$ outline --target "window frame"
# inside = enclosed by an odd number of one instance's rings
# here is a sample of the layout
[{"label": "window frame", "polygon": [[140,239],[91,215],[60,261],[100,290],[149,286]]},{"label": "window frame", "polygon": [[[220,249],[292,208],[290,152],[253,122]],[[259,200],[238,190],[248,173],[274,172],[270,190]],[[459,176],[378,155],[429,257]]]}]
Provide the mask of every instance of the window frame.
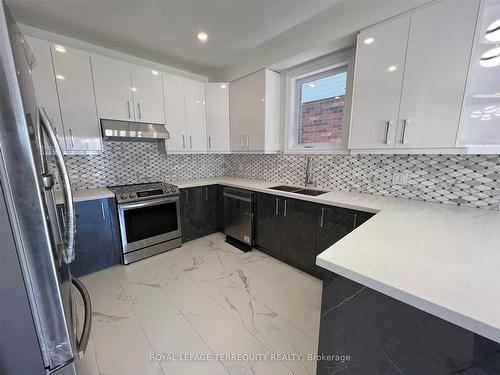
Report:
[{"label": "window frame", "polygon": [[[284,149],[284,153],[335,153],[348,154],[348,141],[351,112],[352,92],[354,65],[354,49],[350,48],[290,69],[285,72],[285,94]],[[344,119],[344,125],[342,131],[342,141],[337,144],[332,144],[318,143],[302,145],[298,144],[299,136],[300,106],[301,95],[300,84],[337,74],[347,72],[346,92],[345,96]]]}]

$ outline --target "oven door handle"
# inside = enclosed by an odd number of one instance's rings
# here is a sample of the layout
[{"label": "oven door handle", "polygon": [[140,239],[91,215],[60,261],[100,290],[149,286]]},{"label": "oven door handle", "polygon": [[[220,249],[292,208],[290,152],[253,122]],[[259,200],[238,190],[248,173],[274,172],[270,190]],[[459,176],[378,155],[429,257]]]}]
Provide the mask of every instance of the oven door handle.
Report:
[{"label": "oven door handle", "polygon": [[139,208],[151,206],[158,205],[171,202],[179,201],[179,196],[176,196],[172,197],[168,197],[157,199],[145,201],[122,204],[119,204],[118,207],[121,210],[126,210]]}]

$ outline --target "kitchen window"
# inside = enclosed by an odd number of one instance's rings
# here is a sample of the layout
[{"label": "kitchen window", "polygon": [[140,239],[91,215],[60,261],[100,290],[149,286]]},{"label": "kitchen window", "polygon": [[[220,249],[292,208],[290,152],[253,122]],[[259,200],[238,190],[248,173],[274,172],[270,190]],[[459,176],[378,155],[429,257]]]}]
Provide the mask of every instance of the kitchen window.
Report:
[{"label": "kitchen window", "polygon": [[286,130],[286,137],[285,152],[346,152],[349,120],[352,52],[342,52],[286,72],[286,118],[285,122]]}]

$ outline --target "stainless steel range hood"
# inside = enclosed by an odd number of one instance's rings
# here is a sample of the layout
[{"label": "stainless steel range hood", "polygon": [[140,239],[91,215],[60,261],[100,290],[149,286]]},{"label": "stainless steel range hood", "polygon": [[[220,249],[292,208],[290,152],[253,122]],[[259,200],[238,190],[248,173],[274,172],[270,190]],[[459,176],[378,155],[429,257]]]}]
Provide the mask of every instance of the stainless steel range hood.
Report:
[{"label": "stainless steel range hood", "polygon": [[126,141],[131,141],[154,142],[169,139],[169,134],[164,125],[162,124],[142,123],[136,122],[101,119],[101,128],[103,140]]}]

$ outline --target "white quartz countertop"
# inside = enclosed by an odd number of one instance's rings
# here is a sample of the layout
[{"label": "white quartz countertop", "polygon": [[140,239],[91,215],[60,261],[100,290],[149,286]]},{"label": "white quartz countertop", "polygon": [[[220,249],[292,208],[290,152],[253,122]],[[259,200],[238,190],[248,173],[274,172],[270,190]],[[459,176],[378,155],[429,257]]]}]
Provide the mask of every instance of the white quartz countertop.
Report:
[{"label": "white quartz countertop", "polygon": [[[73,190],[73,198],[74,202],[78,202],[83,201],[99,199],[112,198],[115,196],[111,191],[106,188],[94,188],[92,189]],[[64,203],[64,199],[62,191],[56,191],[55,196],[56,204],[60,204]]]},{"label": "white quartz countertop", "polygon": [[486,210],[341,191],[335,191],[314,197],[268,189],[279,184],[253,180],[221,177],[216,178],[171,182],[182,188],[218,183],[225,185],[320,203],[378,213],[374,217],[317,256],[316,263],[320,266],[380,292],[500,343],[500,211]]}]

